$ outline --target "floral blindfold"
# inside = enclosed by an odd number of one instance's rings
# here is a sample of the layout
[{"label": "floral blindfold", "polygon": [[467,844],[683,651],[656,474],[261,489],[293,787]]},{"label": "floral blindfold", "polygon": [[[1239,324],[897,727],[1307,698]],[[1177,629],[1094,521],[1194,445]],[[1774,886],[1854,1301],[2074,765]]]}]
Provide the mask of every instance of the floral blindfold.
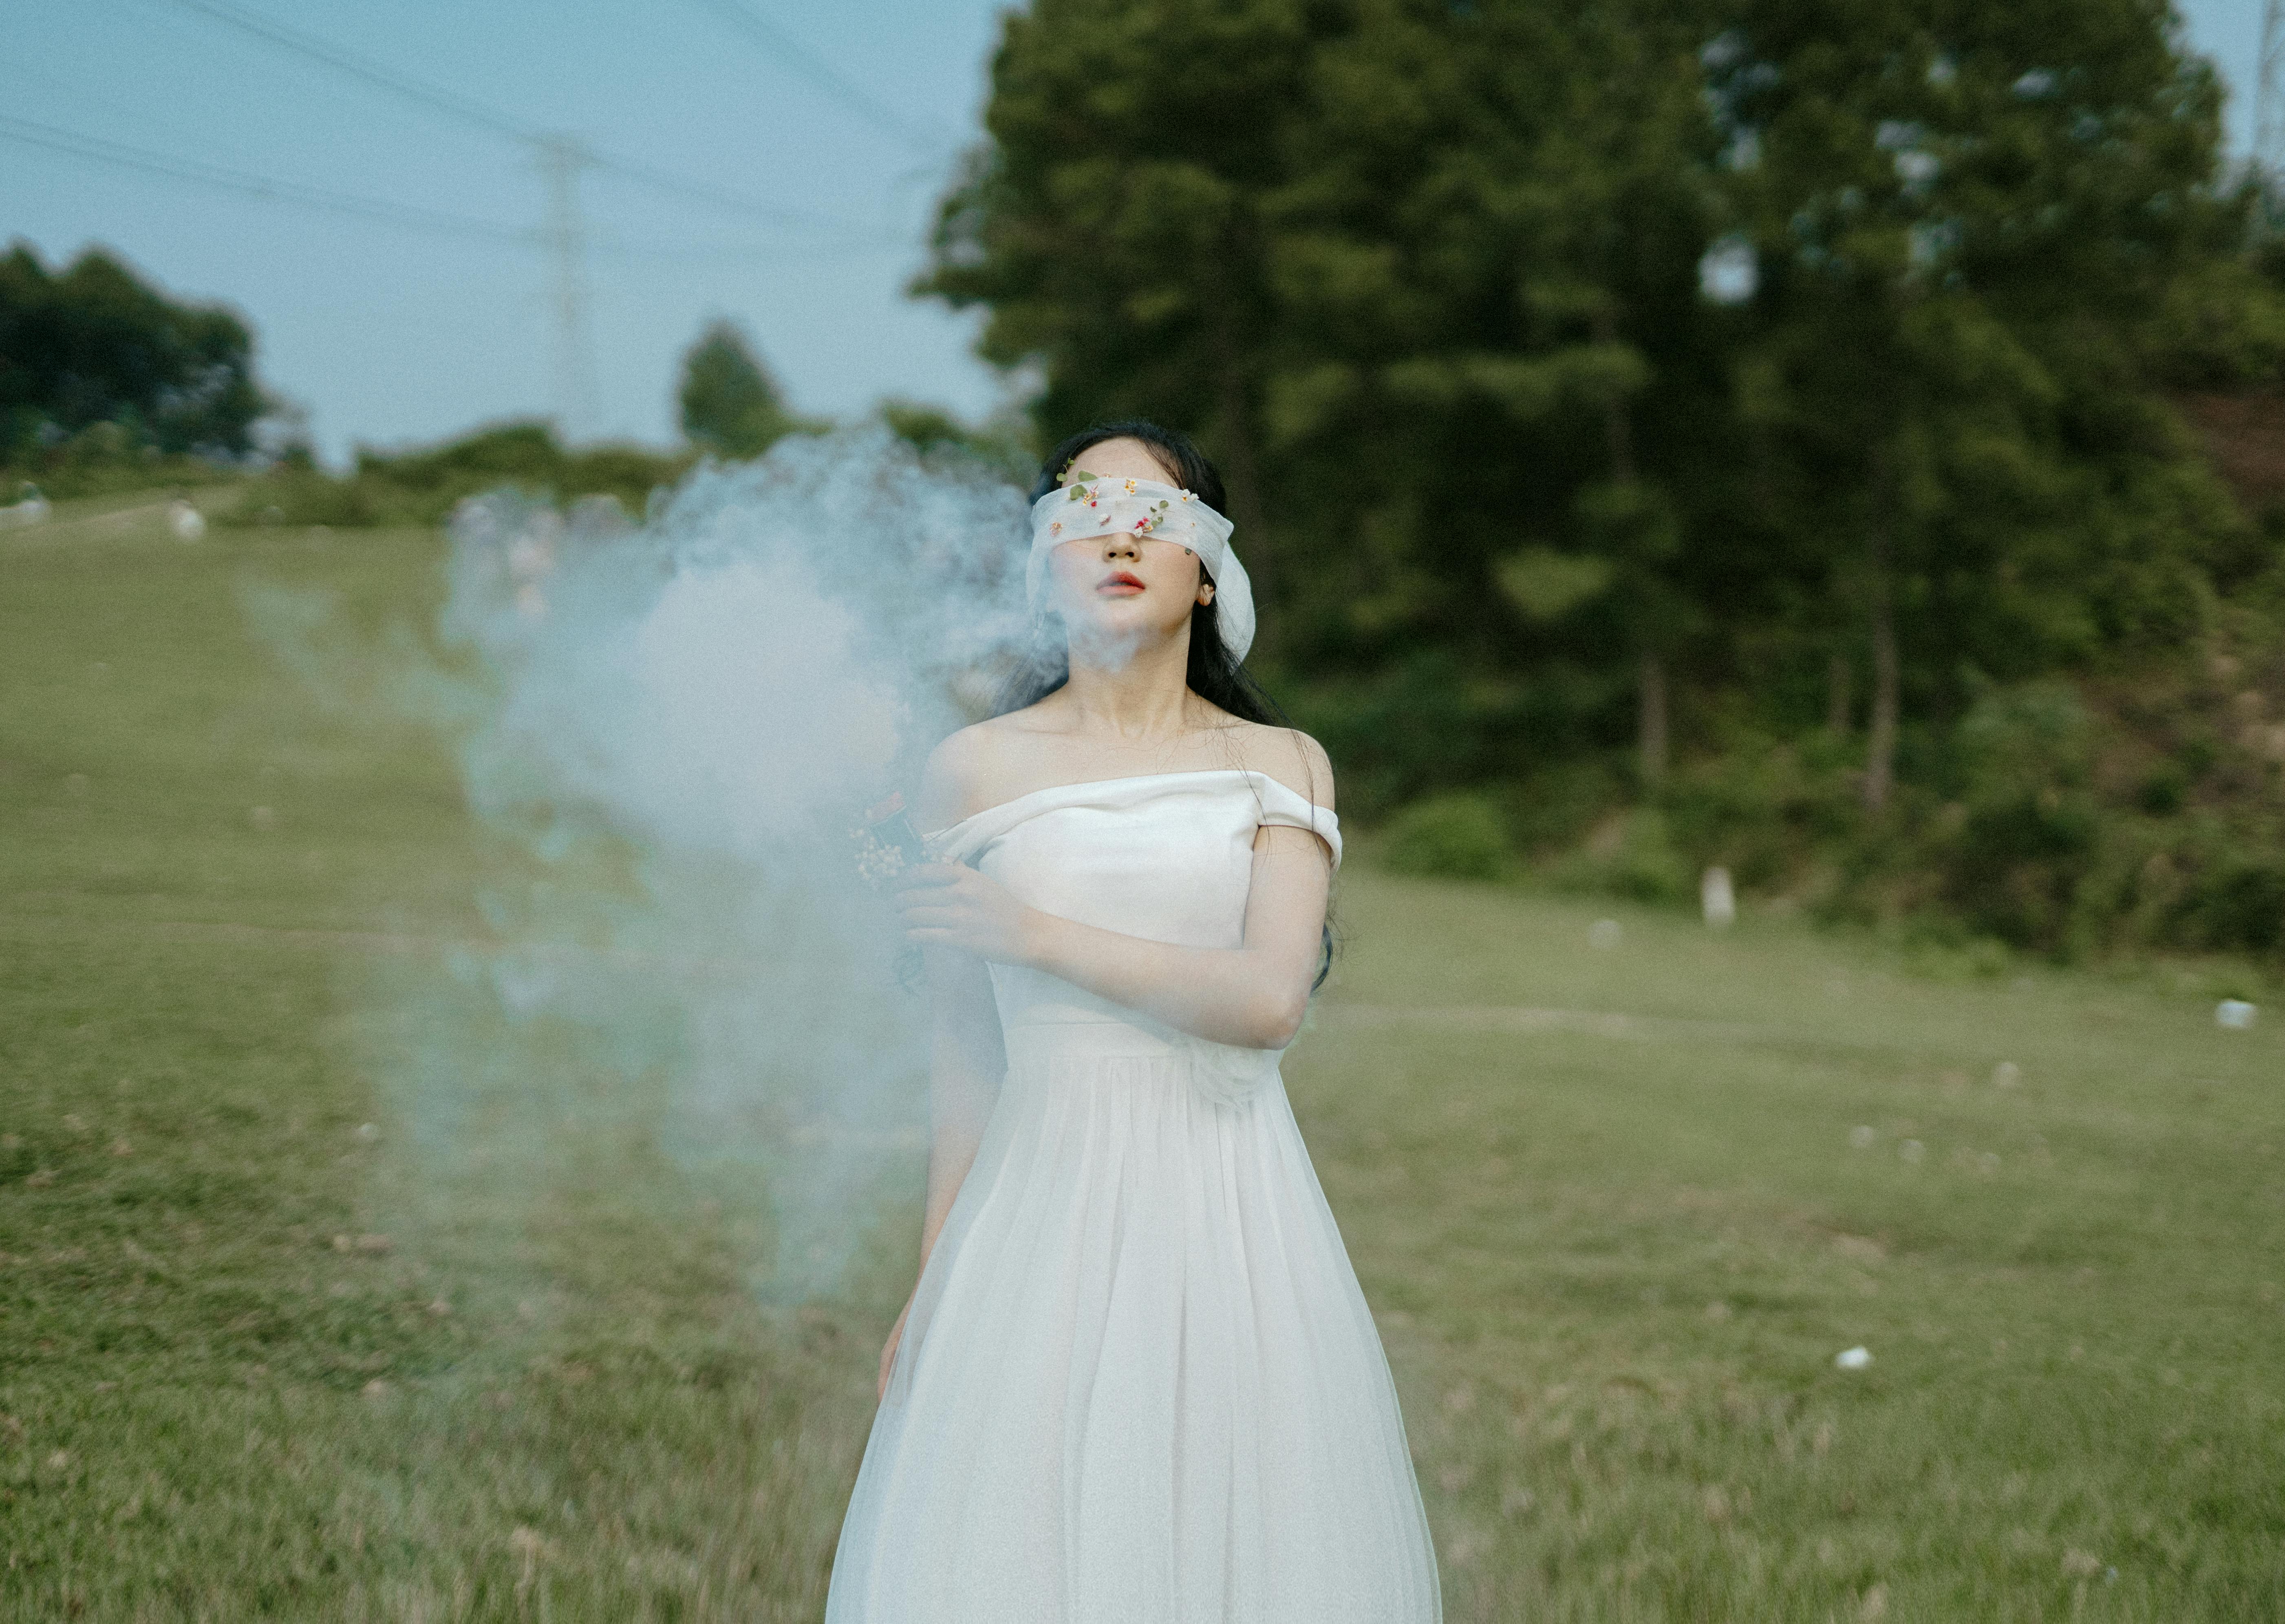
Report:
[{"label": "floral blindfold", "polygon": [[1116,534],[1170,540],[1197,553],[1214,586],[1218,624],[1233,662],[1242,660],[1254,636],[1255,618],[1248,577],[1229,543],[1232,522],[1191,492],[1155,480],[1092,476],[1082,472],[1070,483],[1042,496],[1032,508],[1033,542],[1025,575],[1029,600],[1035,612],[1045,605],[1048,555],[1060,543]]}]

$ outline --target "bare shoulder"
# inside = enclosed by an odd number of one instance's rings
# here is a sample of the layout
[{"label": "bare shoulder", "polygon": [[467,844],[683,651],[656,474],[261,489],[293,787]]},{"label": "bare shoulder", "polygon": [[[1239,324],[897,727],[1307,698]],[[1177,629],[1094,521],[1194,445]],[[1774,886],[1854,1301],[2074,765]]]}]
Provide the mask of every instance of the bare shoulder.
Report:
[{"label": "bare shoulder", "polygon": [[930,754],[923,767],[914,817],[915,825],[926,831],[948,828],[990,802],[990,790],[1004,748],[992,720],[961,728],[940,741]]},{"label": "bare shoulder", "polygon": [[928,754],[928,765],[921,768],[921,796],[913,818],[921,829],[944,829],[1008,798],[1008,781],[1015,769],[1021,741],[1006,718],[993,718],[954,733]]},{"label": "bare shoulder", "polygon": [[1334,775],[1327,753],[1314,738],[1298,729],[1261,724],[1240,722],[1234,726],[1240,765],[1274,779],[1315,804],[1330,811],[1335,808]]}]

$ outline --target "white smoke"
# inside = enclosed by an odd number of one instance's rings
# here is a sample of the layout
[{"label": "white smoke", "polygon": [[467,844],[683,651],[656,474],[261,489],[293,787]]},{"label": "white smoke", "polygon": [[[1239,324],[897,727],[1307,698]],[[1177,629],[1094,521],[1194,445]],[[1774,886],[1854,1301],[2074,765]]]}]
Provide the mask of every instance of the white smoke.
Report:
[{"label": "white smoke", "polygon": [[861,1236],[883,1165],[915,1162],[925,1118],[921,999],[903,984],[891,909],[860,881],[849,830],[869,804],[913,783],[924,750],[964,719],[1022,633],[1023,494],[983,472],[930,462],[877,430],[789,440],[752,466],[701,468],[636,525],[609,505],[582,505],[566,521],[544,503],[506,493],[467,503],[452,523],[448,596],[424,671],[391,680],[452,738],[469,804],[499,852],[481,907],[488,930],[436,969],[408,965],[373,979],[366,1055],[390,1090],[434,1202],[475,1197],[511,1204],[562,1182],[564,1134],[603,1134],[620,1157],[656,1156],[658,1179],[753,1212],[755,1282],[774,1296],[828,1286]]}]

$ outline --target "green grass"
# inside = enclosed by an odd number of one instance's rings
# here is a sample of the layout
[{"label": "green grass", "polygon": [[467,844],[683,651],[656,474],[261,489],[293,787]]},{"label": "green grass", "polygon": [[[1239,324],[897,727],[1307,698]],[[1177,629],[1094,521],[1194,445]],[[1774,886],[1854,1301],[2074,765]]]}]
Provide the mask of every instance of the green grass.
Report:
[{"label": "green grass", "polygon": [[[876,1342],[902,1295],[915,1158],[904,1151],[841,1290],[799,1305],[752,1288],[770,1220],[671,1150],[573,1032],[542,1027],[514,1037],[562,1077],[562,1113],[521,1137],[477,1077],[452,1144],[414,1118],[387,1061],[436,1040],[389,992],[445,985],[436,945],[483,934],[475,898],[498,875],[436,745],[349,687],[325,709],[246,632],[248,590],[324,588],[366,629],[421,617],[437,589],[431,536],[222,530],[185,547],[126,498],[65,507],[70,523],[0,537],[0,1616],[42,1619],[813,1620],[869,1412]],[[1754,915],[1720,937],[1677,917],[1502,890],[1396,880],[1357,865],[1342,890],[1349,951],[1288,1071],[1296,1106],[1397,1369],[1455,1620],[2255,1619],[2285,1612],[2285,1011],[2247,1033],[2215,1030],[2200,969],[1936,980],[1878,945]],[[1587,945],[1601,915],[1624,925],[1619,946]],[[1870,1369],[1835,1369],[1837,1350],[1863,1344]]]}]

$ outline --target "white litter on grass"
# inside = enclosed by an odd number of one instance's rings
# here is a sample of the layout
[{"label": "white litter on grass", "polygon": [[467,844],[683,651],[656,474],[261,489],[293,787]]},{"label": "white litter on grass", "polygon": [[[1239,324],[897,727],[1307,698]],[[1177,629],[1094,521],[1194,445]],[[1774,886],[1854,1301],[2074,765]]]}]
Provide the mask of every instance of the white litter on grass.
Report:
[{"label": "white litter on grass", "polygon": [[1837,1368],[1845,1370],[1857,1370],[1867,1368],[1873,1361],[1873,1357],[1868,1349],[1860,1345],[1844,1350],[1835,1355],[1834,1363]]},{"label": "white litter on grass", "polygon": [[1701,910],[1706,925],[1717,929],[1726,928],[1735,922],[1737,909],[1734,886],[1729,871],[1722,866],[1712,866],[1705,869],[1701,881]]},{"label": "white litter on grass", "polygon": [[1900,1144],[1898,1152],[1901,1159],[1911,1164],[1916,1164],[1922,1160],[1926,1153],[1926,1148],[1922,1142],[1913,1139],[1907,1139]]},{"label": "white litter on grass", "polygon": [[1612,919],[1601,919],[1593,922],[1589,930],[1589,943],[1591,947],[1603,950],[1614,949],[1620,945],[1622,939],[1622,930],[1618,922]]},{"label": "white litter on grass", "polygon": [[2012,1061],[2002,1061],[1994,1067],[1991,1075],[1992,1085],[2001,1088],[2013,1088],[2020,1083],[2022,1075],[2021,1067]]},{"label": "white litter on grass", "polygon": [[0,508],[0,527],[16,527],[34,525],[43,522],[51,515],[51,506],[35,485],[27,482],[21,486],[20,500]]},{"label": "white litter on grass", "polygon": [[2249,1001],[2234,999],[2224,999],[2216,1007],[2215,1018],[2218,1026],[2233,1030],[2247,1030],[2253,1025],[2258,1015],[2258,1007]]},{"label": "white litter on grass", "polygon": [[172,532],[178,539],[186,543],[196,542],[206,535],[207,522],[197,508],[185,499],[178,498],[169,504],[168,521]]},{"label": "white litter on grass", "polygon": [[1858,1149],[1869,1149],[1874,1142],[1877,1135],[1874,1127],[1861,1125],[1852,1128],[1849,1134],[1849,1142],[1852,1147]]}]

